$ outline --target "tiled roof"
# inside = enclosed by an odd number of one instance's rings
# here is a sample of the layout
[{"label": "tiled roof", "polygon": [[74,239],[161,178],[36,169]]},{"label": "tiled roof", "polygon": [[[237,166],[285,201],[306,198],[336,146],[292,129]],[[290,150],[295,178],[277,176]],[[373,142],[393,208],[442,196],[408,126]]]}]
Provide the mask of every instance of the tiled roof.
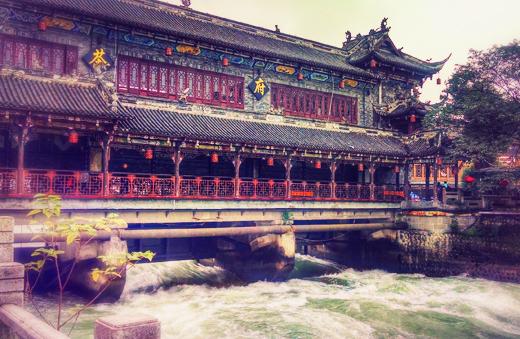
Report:
[{"label": "tiled roof", "polygon": [[389,28],[384,30],[373,31],[367,35],[360,36],[347,43],[344,48],[347,52],[347,58],[350,63],[354,65],[359,65],[372,58],[375,58],[389,64],[407,69],[414,72],[429,75],[439,72],[450,57],[438,62],[429,62],[421,60],[405,53],[395,47],[389,36]]},{"label": "tiled roof", "polygon": [[102,19],[130,26],[140,27],[154,31],[212,44],[229,47],[261,55],[274,57],[308,65],[320,67],[362,76],[373,77],[370,73],[346,62],[346,54],[342,49],[303,39],[257,27],[240,23],[203,13],[156,1],[116,0],[21,0],[24,2],[48,7],[98,19]]},{"label": "tiled roof", "polygon": [[122,129],[132,133],[204,140],[209,141],[230,142],[303,149],[340,152],[384,155],[407,156],[407,151],[405,145],[398,137],[373,135],[360,132],[337,131],[247,120],[242,120],[205,115],[134,107],[124,107],[123,111],[132,117],[124,121],[121,125]]},{"label": "tiled roof", "polygon": [[407,144],[410,156],[415,157],[428,156],[433,155],[437,153],[439,149],[435,144],[432,139],[417,138],[419,139],[414,140]]},{"label": "tiled roof", "polygon": [[108,104],[95,84],[79,82],[80,81],[59,81],[51,79],[29,76],[13,73],[2,73],[0,76],[0,107],[4,108],[43,113],[105,118],[111,118],[116,116],[109,108]]}]

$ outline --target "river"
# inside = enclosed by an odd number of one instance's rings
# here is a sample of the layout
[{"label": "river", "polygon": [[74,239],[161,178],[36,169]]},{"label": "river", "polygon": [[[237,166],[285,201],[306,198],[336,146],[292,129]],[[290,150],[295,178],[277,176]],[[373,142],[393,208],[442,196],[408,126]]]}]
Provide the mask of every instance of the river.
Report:
[{"label": "river", "polygon": [[[430,278],[421,275],[395,274],[377,270],[357,271],[309,256],[298,255],[295,269],[290,280],[281,283],[259,282],[242,286],[228,273],[216,267],[206,267],[191,261],[144,264],[130,270],[124,294],[118,303],[96,305],[81,316],[72,333],[72,338],[92,338],[94,319],[105,315],[141,313],[157,317],[161,322],[163,338],[382,338],[390,337],[413,338],[419,337],[448,338],[520,338],[520,285],[464,277]],[[44,309],[52,309],[50,298],[38,297],[36,301]],[[69,296],[67,304],[70,308],[78,303],[78,299]]]}]

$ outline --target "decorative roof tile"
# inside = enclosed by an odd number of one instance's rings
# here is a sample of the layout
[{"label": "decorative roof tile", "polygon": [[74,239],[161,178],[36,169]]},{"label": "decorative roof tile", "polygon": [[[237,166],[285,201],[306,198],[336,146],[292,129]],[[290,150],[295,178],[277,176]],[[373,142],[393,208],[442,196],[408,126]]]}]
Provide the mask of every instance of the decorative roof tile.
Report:
[{"label": "decorative roof tile", "polygon": [[157,32],[231,48],[256,54],[278,58],[298,63],[315,66],[367,77],[373,77],[371,73],[346,62],[346,52],[339,48],[257,27],[214,16],[200,12],[157,1],[113,0],[21,0],[24,2],[91,17],[119,23],[125,25],[139,27]]},{"label": "decorative roof tile", "polygon": [[103,97],[102,93],[95,84],[82,82],[75,80],[60,80],[30,76],[19,73],[8,73],[4,72],[0,74],[0,107],[4,108],[43,113],[50,113],[54,114],[82,116],[98,118],[113,118],[117,115],[109,109],[109,104]]},{"label": "decorative roof tile", "polygon": [[121,128],[131,133],[144,134],[211,141],[242,143],[269,146],[338,152],[396,156],[407,156],[406,146],[400,139],[392,136],[367,134],[367,133],[347,131],[337,131],[263,122],[225,118],[207,115],[162,110],[127,106],[123,106],[121,110],[131,117],[122,123]]}]

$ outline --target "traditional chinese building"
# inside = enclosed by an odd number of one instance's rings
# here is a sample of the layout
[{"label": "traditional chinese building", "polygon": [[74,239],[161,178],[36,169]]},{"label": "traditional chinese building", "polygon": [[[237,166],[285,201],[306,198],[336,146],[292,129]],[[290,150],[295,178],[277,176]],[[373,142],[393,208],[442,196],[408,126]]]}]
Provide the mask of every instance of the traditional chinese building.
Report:
[{"label": "traditional chinese building", "polygon": [[30,197],[36,193],[54,193],[70,199],[158,199],[376,201],[398,202],[403,196],[403,184],[408,178],[408,170],[413,163],[436,167],[438,133],[417,132],[427,107],[419,101],[413,91],[442,68],[444,61],[433,63],[420,60],[397,49],[389,36],[390,29],[384,19],[379,28],[353,38],[349,31],[341,48],[195,11],[189,8],[151,0],[0,0],[0,116],[0,192],[3,197]]}]

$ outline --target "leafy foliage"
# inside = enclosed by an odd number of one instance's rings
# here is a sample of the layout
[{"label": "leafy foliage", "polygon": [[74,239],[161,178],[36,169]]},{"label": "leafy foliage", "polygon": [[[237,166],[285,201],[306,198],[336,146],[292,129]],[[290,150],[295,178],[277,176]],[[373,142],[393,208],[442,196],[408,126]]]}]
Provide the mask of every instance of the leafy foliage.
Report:
[{"label": "leafy foliage", "polygon": [[486,51],[471,50],[468,62],[464,65],[459,65],[449,82],[444,93],[443,100],[427,118],[424,123],[429,127],[441,127],[453,140],[448,150],[449,158],[473,162],[477,168],[486,167],[494,164],[498,155],[506,151],[513,142],[520,139],[520,45],[517,40],[507,45],[494,47]]},{"label": "leafy foliage", "polygon": [[[104,266],[95,268],[90,272],[90,276],[93,281],[101,284],[97,295],[90,301],[76,310],[66,319],[62,321],[63,295],[76,266],[77,255],[81,249],[93,240],[100,231],[109,232],[114,228],[126,227],[126,222],[114,214],[109,214],[107,217],[93,220],[82,218],[61,218],[61,198],[56,195],[36,194],[34,198],[34,208],[27,215],[32,218],[32,223],[43,225],[43,232],[34,238],[46,243],[46,247],[39,248],[33,251],[31,256],[37,259],[25,265],[27,272],[34,272],[38,275],[33,283],[27,278],[26,291],[34,306],[37,307],[34,300],[32,294],[47,263],[51,263],[51,269],[55,269],[59,290],[59,295],[57,315],[57,323],[54,325],[58,330],[71,321],[75,322],[81,313],[98,299],[114,280],[121,278],[128,268],[132,267],[138,262],[143,260],[152,261],[155,255],[152,251],[125,253],[118,253],[97,257]],[[65,253],[68,247],[76,253],[72,265],[64,276],[59,257]],[[40,311],[41,317],[49,323]]]}]

